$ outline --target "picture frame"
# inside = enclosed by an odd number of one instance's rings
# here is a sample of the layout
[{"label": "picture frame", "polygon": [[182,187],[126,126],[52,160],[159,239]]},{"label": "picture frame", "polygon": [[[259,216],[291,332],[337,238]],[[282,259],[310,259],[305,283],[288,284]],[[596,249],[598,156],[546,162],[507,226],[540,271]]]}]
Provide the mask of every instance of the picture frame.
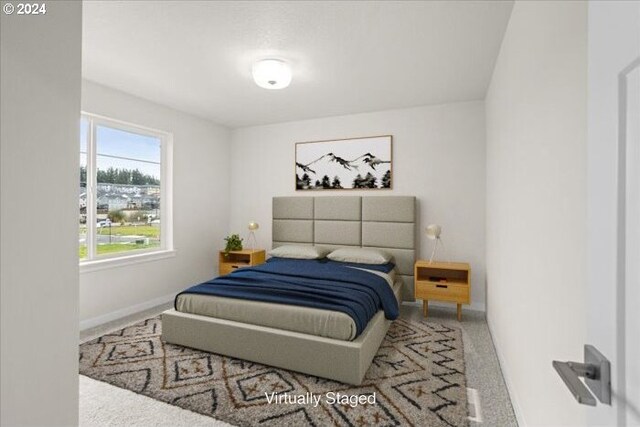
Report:
[{"label": "picture frame", "polygon": [[392,135],[381,135],[361,137],[295,143],[295,156],[294,175],[296,191],[345,190],[385,190],[392,189],[393,180]]}]

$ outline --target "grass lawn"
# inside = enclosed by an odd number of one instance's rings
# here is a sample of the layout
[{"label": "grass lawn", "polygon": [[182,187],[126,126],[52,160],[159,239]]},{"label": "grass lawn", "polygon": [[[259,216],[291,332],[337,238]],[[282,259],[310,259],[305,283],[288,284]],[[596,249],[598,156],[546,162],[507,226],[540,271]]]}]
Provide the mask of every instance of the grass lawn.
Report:
[{"label": "grass lawn", "polygon": [[[136,235],[148,237],[157,238],[160,236],[160,226],[145,225],[138,225],[137,226],[131,225],[122,226],[116,225],[111,226],[111,235]],[[109,235],[109,227],[102,227],[97,230],[97,234],[104,235]]]},{"label": "grass lawn", "polygon": [[[159,247],[159,242],[155,243],[151,242],[152,243],[148,245],[142,244],[124,244],[120,243],[104,244],[99,244],[97,247],[97,254],[100,255],[134,250],[147,249]],[[86,245],[81,245],[79,248],[79,258],[82,259],[87,256],[87,250]]]}]

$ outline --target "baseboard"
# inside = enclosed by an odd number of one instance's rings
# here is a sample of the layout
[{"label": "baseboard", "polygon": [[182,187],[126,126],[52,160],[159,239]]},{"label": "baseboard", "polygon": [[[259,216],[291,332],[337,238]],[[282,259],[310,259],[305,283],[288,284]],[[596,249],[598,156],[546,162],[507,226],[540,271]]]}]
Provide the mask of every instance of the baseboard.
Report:
[{"label": "baseboard", "polygon": [[100,316],[80,321],[80,331],[82,331],[111,322],[142,311],[164,304],[173,300],[177,293],[172,293],[148,301],[108,313]]},{"label": "baseboard", "polygon": [[504,357],[499,344],[496,340],[491,323],[487,315],[487,323],[489,331],[498,360],[500,367],[507,389],[518,425],[521,426],[526,426],[527,424],[525,421],[514,386],[509,376],[510,368]]},{"label": "baseboard", "polygon": [[[486,308],[485,303],[473,302],[469,305],[463,305],[462,307],[463,311],[468,310],[482,312],[486,312]],[[449,303],[437,301],[429,301],[429,306],[443,307],[447,308],[451,308],[455,309],[456,305],[453,303]],[[405,301],[401,304],[414,305],[422,307],[422,301],[417,300],[415,301]]]}]

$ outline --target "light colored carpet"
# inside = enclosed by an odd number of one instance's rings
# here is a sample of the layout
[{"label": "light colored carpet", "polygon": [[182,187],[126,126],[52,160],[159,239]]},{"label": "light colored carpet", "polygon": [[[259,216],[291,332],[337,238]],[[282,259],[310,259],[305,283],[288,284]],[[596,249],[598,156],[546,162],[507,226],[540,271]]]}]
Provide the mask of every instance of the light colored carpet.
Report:
[{"label": "light colored carpet", "polygon": [[227,423],[182,409],[139,394],[98,381],[81,375],[79,378],[80,394],[79,425],[84,427],[113,426],[147,427],[151,426],[166,427],[193,426],[222,427],[230,427]]},{"label": "light colored carpet", "polygon": [[[374,359],[361,386],[350,385],[165,343],[160,340],[162,321],[156,316],[80,345],[80,371],[85,375],[200,413],[243,426],[262,425],[270,426],[331,425],[402,425],[468,426],[463,346],[460,329],[422,320],[408,321],[400,319],[393,323]],[[276,393],[298,399],[311,395],[318,399],[317,403],[268,403],[268,393],[275,399]],[[329,401],[338,393],[346,399],[341,402]],[[361,404],[355,404],[353,398],[362,398]]]}]

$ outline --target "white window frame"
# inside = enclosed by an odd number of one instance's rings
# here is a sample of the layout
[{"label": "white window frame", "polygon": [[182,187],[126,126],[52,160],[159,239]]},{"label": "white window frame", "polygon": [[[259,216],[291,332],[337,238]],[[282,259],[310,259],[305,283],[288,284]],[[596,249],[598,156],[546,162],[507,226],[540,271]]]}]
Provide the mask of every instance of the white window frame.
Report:
[{"label": "white window frame", "polygon": [[[81,273],[167,258],[175,255],[173,243],[173,137],[171,133],[83,111],[80,118],[88,120],[86,140],[86,173],[87,177],[86,200],[86,217],[87,231],[86,236],[87,254],[86,258],[79,261]],[[160,211],[160,239],[161,243],[159,248],[137,250],[111,254],[97,255],[95,242],[97,231],[96,193],[97,183],[96,128],[100,125],[136,134],[159,138],[161,142]]]}]

